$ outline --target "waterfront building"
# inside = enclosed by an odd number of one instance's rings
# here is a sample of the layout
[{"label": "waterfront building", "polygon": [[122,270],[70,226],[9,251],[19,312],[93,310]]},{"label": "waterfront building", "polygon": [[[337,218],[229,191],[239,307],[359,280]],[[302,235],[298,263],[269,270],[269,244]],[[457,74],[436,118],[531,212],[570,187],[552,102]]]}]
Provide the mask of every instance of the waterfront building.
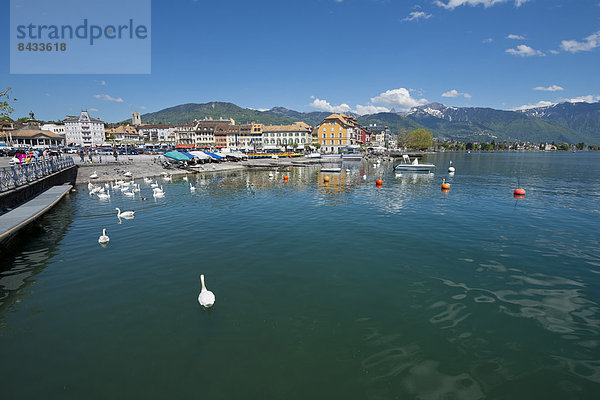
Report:
[{"label": "waterfront building", "polygon": [[215,134],[222,135],[228,127],[235,125],[235,121],[232,119],[223,119],[221,118],[217,120],[206,118],[202,120],[195,120],[195,133],[194,140],[196,147],[205,148],[215,147],[216,143]]},{"label": "waterfront building", "polygon": [[140,137],[138,131],[134,126],[128,125],[114,125],[105,130],[106,140],[115,141],[122,143],[130,143],[134,144],[140,141]]},{"label": "waterfront building", "polygon": [[133,112],[132,115],[132,125],[136,126],[140,126],[142,124],[141,121],[141,116],[139,112]]},{"label": "waterfront building", "polygon": [[167,124],[145,124],[138,126],[137,130],[140,138],[142,140],[145,142],[165,143],[171,143],[174,141],[174,137],[175,127]]},{"label": "waterfront building", "polygon": [[232,126],[227,133],[227,147],[236,150],[242,150],[249,151],[264,147],[263,146],[263,124],[258,124],[252,123],[250,124],[245,124]]},{"label": "waterfront building", "polygon": [[65,140],[63,136],[53,132],[33,127],[25,127],[23,128],[8,132],[4,132],[0,133],[0,137],[5,138],[10,138],[7,142],[17,147],[28,147],[32,146],[47,147],[51,146],[54,147],[64,146]]},{"label": "waterfront building", "polygon": [[281,147],[283,146],[292,147],[296,144],[296,149],[303,150],[312,144],[312,127],[303,122],[296,122],[290,125],[272,125],[263,127],[262,142],[264,146],[268,146],[270,148],[274,146]]},{"label": "waterfront building", "polygon": [[367,130],[361,127],[357,122],[355,118],[344,114],[332,114],[326,118],[319,126],[318,135],[319,144],[321,145],[321,151],[328,153],[339,153],[341,148],[349,146],[354,146],[368,143],[370,136]]},{"label": "waterfront building", "polygon": [[104,122],[99,119],[90,117],[88,111],[81,111],[80,116],[67,116],[64,121],[65,129],[65,140],[68,145],[87,146],[85,147],[101,145],[105,139],[105,135]]},{"label": "waterfront building", "polygon": [[195,128],[196,124],[193,122],[187,122],[185,123],[177,124],[174,128],[175,138],[175,142],[178,147],[194,147],[195,143]]},{"label": "waterfront building", "polygon": [[383,147],[387,148],[389,147],[393,147],[393,142],[391,132],[388,126],[373,124],[369,124],[367,128],[371,133],[371,145],[375,147]]},{"label": "waterfront building", "polygon": [[63,137],[64,139],[65,135],[65,125],[61,124],[44,124],[40,126],[40,129],[44,131],[49,131],[59,135]]}]

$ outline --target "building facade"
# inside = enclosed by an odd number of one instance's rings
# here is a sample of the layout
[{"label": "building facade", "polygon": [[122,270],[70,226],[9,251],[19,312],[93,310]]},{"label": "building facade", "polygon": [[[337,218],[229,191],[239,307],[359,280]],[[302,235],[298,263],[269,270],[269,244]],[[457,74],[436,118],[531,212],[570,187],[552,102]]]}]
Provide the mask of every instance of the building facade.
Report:
[{"label": "building facade", "polygon": [[130,143],[135,144],[139,142],[141,138],[140,137],[138,131],[134,126],[128,125],[117,125],[108,128],[104,131],[106,136],[105,141],[111,142],[116,141],[122,143]]},{"label": "building facade", "polygon": [[65,130],[65,140],[68,145],[75,145],[85,147],[96,146],[100,145],[104,142],[105,138],[104,122],[99,119],[90,117],[88,111],[82,111],[79,116],[69,116],[64,120]]},{"label": "building facade", "polygon": [[300,150],[302,150],[312,145],[312,127],[303,122],[295,122],[294,124],[288,125],[278,125],[264,126],[263,129],[262,141],[264,146],[269,146],[266,148],[272,148],[272,146],[282,147],[294,147]]},{"label": "building facade", "polygon": [[44,124],[40,126],[40,129],[44,131],[49,131],[62,136],[64,139],[65,135],[65,125],[59,124]]},{"label": "building facade", "polygon": [[175,127],[167,124],[146,124],[138,126],[137,130],[141,140],[145,142],[165,143],[165,144],[174,142],[174,137]]},{"label": "building facade", "polygon": [[341,148],[363,144],[370,139],[367,131],[358,124],[355,118],[344,114],[331,114],[319,125],[318,134],[318,142],[321,147],[321,151],[327,153],[339,153]]},{"label": "building facade", "polygon": [[375,147],[383,147],[387,148],[389,147],[393,147],[394,144],[392,139],[392,135],[390,130],[388,126],[374,124],[370,124],[367,128],[371,133],[371,145]]},{"label": "building facade", "polygon": [[139,112],[133,112],[132,115],[132,125],[137,126],[141,125],[141,116]]}]

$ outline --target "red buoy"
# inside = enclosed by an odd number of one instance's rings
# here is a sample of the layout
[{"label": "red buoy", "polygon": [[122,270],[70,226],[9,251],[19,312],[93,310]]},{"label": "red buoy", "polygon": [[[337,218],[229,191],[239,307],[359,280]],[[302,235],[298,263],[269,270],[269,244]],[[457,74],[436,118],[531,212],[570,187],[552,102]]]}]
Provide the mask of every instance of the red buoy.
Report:
[{"label": "red buoy", "polygon": [[284,175],[283,178],[283,180],[287,182],[289,178],[287,175]]},{"label": "red buoy", "polygon": [[525,190],[521,188],[518,188],[514,190],[513,194],[516,196],[525,196],[526,192]]},{"label": "red buoy", "polygon": [[376,185],[383,185],[383,180],[381,179],[377,179],[376,181]]}]

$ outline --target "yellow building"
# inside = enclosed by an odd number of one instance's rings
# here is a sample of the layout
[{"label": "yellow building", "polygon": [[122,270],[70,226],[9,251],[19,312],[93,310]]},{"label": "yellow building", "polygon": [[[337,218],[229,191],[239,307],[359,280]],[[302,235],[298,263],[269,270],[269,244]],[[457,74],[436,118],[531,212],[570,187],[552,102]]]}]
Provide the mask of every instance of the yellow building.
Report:
[{"label": "yellow building", "polygon": [[352,145],[356,145],[361,143],[361,137],[363,130],[357,122],[355,118],[344,114],[333,114],[325,118],[318,128],[318,142],[321,147],[321,151],[327,153],[340,153],[340,148]]}]

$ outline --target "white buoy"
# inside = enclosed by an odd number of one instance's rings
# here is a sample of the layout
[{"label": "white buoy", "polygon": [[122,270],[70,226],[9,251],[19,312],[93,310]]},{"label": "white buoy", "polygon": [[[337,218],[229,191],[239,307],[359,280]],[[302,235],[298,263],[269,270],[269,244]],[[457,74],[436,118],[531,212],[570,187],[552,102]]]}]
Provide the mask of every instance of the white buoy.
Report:
[{"label": "white buoy", "polygon": [[97,243],[104,244],[108,243],[110,239],[109,238],[106,234],[106,229],[103,229],[102,234],[99,238]]},{"label": "white buoy", "polygon": [[455,168],[452,165],[452,161],[450,161],[450,168],[449,166],[448,171],[449,173],[453,173],[455,172]]},{"label": "white buoy", "polygon": [[128,219],[130,218],[134,218],[134,215],[135,211],[128,211],[120,212],[122,211],[118,208],[116,208],[114,209],[118,211],[117,216],[120,218],[124,218]]},{"label": "white buoy", "polygon": [[198,301],[200,305],[206,308],[209,308],[213,306],[215,302],[215,297],[214,293],[206,289],[204,278],[204,274],[200,275],[201,285],[202,287],[201,292],[198,297]]}]

